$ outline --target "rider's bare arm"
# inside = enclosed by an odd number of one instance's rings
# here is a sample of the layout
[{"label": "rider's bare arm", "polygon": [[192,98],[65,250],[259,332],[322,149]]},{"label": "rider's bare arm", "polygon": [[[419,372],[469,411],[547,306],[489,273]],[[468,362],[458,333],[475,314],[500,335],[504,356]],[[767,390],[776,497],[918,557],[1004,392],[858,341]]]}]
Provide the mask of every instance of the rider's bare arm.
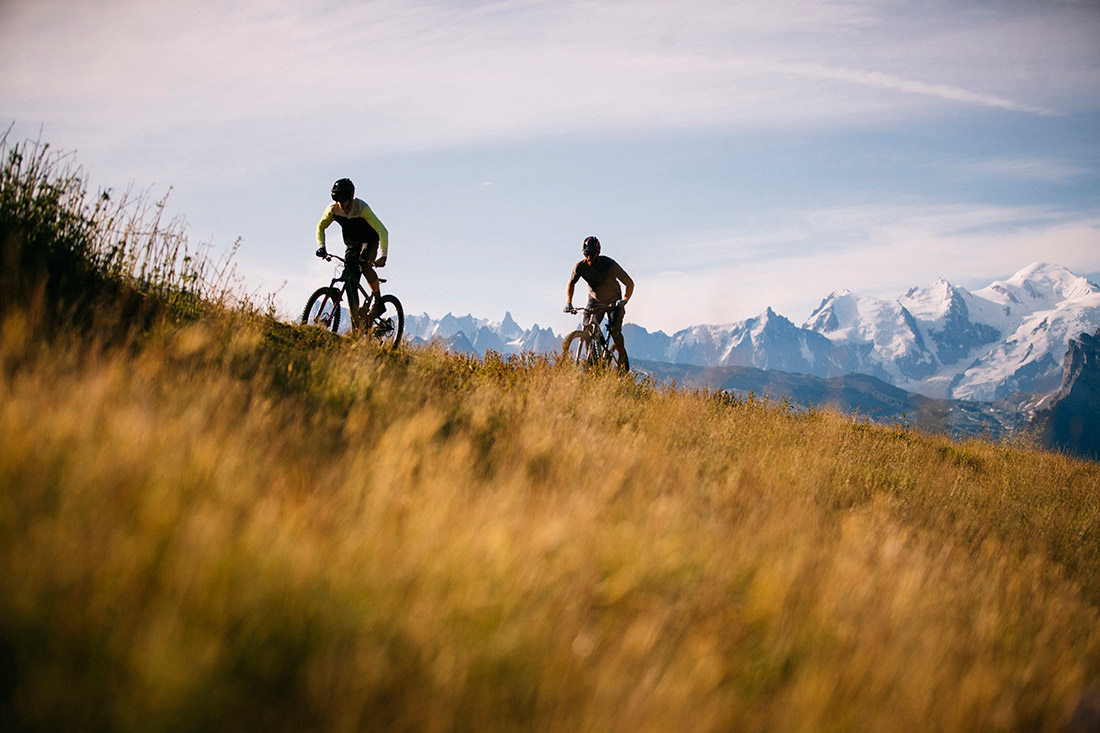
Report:
[{"label": "rider's bare arm", "polygon": [[567,307],[572,307],[575,286],[580,278],[580,276],[575,266],[567,287]]},{"label": "rider's bare arm", "polygon": [[634,289],[634,282],[625,271],[621,271],[619,279],[625,287],[623,299],[628,301],[631,297]]}]

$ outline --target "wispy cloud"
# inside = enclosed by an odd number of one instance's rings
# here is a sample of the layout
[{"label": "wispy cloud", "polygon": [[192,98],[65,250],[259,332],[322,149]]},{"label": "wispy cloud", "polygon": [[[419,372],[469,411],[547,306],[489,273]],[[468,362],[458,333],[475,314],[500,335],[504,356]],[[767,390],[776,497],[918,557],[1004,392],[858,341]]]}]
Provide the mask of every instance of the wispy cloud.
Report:
[{"label": "wispy cloud", "polygon": [[993,175],[1017,179],[1032,180],[1050,183],[1064,183],[1096,172],[1084,166],[1047,159],[1032,158],[1030,159],[996,159],[966,165],[964,169],[978,175]]},{"label": "wispy cloud", "polygon": [[882,90],[932,97],[948,101],[989,107],[1044,116],[1057,116],[1059,112],[1046,107],[1022,103],[994,95],[965,89],[945,84],[939,84],[904,78],[883,72],[830,67],[818,64],[777,63],[769,65],[769,69],[777,73],[854,84]]},{"label": "wispy cloud", "polygon": [[[1068,212],[1048,207],[1024,207],[949,205],[931,206],[915,203],[842,206],[787,213],[751,229],[741,228],[735,232],[686,233],[684,238],[695,243],[676,267],[643,278],[638,286],[653,294],[632,309],[639,321],[670,331],[698,322],[725,323],[756,315],[769,306],[798,323],[805,319],[828,292],[845,288],[867,295],[895,299],[911,287],[929,284],[940,276],[965,287],[984,286],[997,277],[1004,277],[1037,260],[1050,260],[1084,273],[1095,266],[1100,239],[1100,211]],[[667,303],[694,303],[687,313],[662,307]]]},{"label": "wispy cloud", "polygon": [[[145,131],[167,129],[184,136],[260,124],[287,138],[337,134],[370,151],[426,148],[483,140],[581,132],[731,126],[811,125],[818,121],[912,113],[921,104],[965,104],[1035,115],[1055,115],[1056,108],[1040,100],[1033,77],[1085,56],[1095,62],[1100,53],[1080,47],[1027,49],[1012,64],[975,64],[985,50],[998,58],[1003,46],[1017,38],[1018,26],[977,22],[964,42],[943,42],[944,23],[893,18],[891,7],[858,1],[761,0],[732,4],[710,0],[685,0],[673,9],[662,0],[584,2],[523,0],[478,3],[380,0],[366,4],[276,1],[231,3],[110,2],[15,1],[6,5],[0,39],[7,113],[22,116],[79,105],[89,125],[124,142]],[[1047,25],[1074,22],[1064,9],[1052,8]],[[934,19],[949,14],[947,6],[925,9]],[[923,42],[937,50],[932,57],[914,52]],[[1094,79],[1079,93],[1097,93],[1100,79]],[[245,137],[232,145],[256,145]]]},{"label": "wispy cloud", "polygon": [[[187,216],[263,244],[309,236],[314,213],[301,192],[324,189],[334,168],[385,166],[404,180],[380,183],[427,253],[460,251],[476,262],[488,246],[482,230],[527,215],[534,221],[560,202],[593,202],[587,223],[646,221],[630,267],[648,292],[632,312],[664,328],[681,315],[664,306],[680,297],[706,302],[684,319],[737,320],[771,305],[793,318],[803,318],[827,289],[906,288],[942,276],[962,280],[1004,265],[1002,276],[1040,256],[1095,272],[1099,238],[1095,211],[1064,214],[1055,206],[993,206],[1014,183],[1039,181],[1077,187],[1070,199],[1086,200],[1097,146],[1082,123],[1100,110],[1100,10],[1094,2],[855,0],[417,0],[240,0],[236,2],[147,0],[0,0],[0,117],[40,128],[52,144],[77,151],[93,173],[114,185],[173,185],[202,202]],[[424,185],[424,177],[466,174],[469,149],[495,164],[469,173],[478,192],[502,195],[479,203],[477,223],[453,187]],[[641,172],[629,181],[577,180],[588,160],[549,161],[596,149],[609,140],[605,172]],[[411,301],[456,297],[431,277],[408,278],[403,286]],[[281,263],[269,248],[255,255],[276,282],[299,270],[300,246]],[[1019,129],[1030,131],[1021,146],[977,138],[988,129]],[[556,169],[557,180],[517,174],[513,151],[530,164]],[[660,166],[638,167],[653,139],[667,143]],[[529,248],[550,249],[561,234],[533,225],[530,238],[554,237]],[[1055,126],[1071,135],[1064,144],[1033,145]],[[1035,192],[1063,187],[1027,185],[1011,190],[1013,203]],[[674,273],[664,261],[670,240],[679,246]],[[513,189],[515,180],[534,180],[522,195]],[[500,296],[499,277],[485,290]],[[265,207],[255,217],[245,202]],[[393,227],[400,251],[401,223]]]}]

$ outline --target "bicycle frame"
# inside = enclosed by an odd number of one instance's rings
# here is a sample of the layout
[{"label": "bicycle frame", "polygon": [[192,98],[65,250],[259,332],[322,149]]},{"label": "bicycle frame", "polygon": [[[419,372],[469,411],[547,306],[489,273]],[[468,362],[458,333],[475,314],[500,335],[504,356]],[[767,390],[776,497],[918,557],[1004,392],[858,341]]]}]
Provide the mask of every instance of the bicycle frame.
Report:
[{"label": "bicycle frame", "polygon": [[593,320],[585,326],[585,330],[589,332],[593,348],[593,354],[596,361],[601,362],[606,360],[608,352],[608,348],[611,338],[610,330],[611,320],[611,312],[607,311],[607,319],[602,325],[600,321],[605,319],[597,320],[595,309],[584,308],[584,312],[593,316]]},{"label": "bicycle frame", "polygon": [[[393,347],[399,343],[404,331],[404,319],[403,308],[398,298],[392,294],[372,293],[364,288],[360,279],[350,284],[341,270],[332,278],[328,286],[317,289],[307,301],[300,320],[302,324],[320,326],[335,333],[339,332],[342,300],[353,292],[351,288],[356,287],[362,298],[359,306],[351,313],[352,325],[363,335],[369,335],[384,346]],[[335,259],[342,266],[346,265],[345,259],[335,255],[328,255],[323,258],[330,262]],[[379,284],[387,282],[385,278],[377,278]],[[348,311],[352,311],[349,300]]]},{"label": "bicycle frame", "polygon": [[[358,310],[360,313],[369,312],[370,305],[373,305],[374,296],[373,291],[369,291],[364,288],[362,282],[362,272],[355,284],[361,297]],[[343,300],[350,285],[344,277],[340,273],[333,277],[330,284],[329,288],[336,288],[340,294],[340,299]],[[327,261],[337,260],[342,266],[346,262],[344,258],[334,254],[329,254],[324,259]],[[380,284],[388,281],[383,278],[378,278]],[[337,288],[337,283],[341,283],[341,287]]]},{"label": "bicycle frame", "polygon": [[[615,314],[615,308],[598,307],[594,308],[585,306],[572,312],[584,312],[587,321],[572,337],[584,335],[584,339],[587,343],[588,355],[582,360],[591,366],[598,365],[612,365],[616,359],[616,353],[612,347],[613,339],[611,329]],[[619,357],[625,366],[627,356],[624,351]],[[603,315],[607,316],[606,321],[601,328],[600,322],[604,320]],[[568,351],[570,338],[563,346]]]}]

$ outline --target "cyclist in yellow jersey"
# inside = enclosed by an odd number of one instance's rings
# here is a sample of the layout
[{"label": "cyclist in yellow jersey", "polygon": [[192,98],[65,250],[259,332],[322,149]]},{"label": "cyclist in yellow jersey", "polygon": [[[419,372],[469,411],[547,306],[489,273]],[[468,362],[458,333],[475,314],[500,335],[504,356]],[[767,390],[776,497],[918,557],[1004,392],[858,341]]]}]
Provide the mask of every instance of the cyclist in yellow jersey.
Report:
[{"label": "cyclist in yellow jersey", "polygon": [[[593,322],[598,326],[605,312],[609,319],[609,330],[615,345],[621,354],[625,354],[622,326],[626,303],[633,294],[634,282],[616,261],[601,254],[601,244],[596,237],[592,236],[585,239],[582,246],[583,259],[577,262],[573,269],[567,288],[567,304],[564,312],[573,312],[574,287],[580,279],[584,279],[589,287],[588,308],[597,310],[596,314],[586,313],[584,321],[586,326]],[[620,285],[620,281],[625,287],[625,295]]]},{"label": "cyclist in yellow jersey", "polygon": [[378,276],[373,267],[384,267],[388,256],[388,231],[367,204],[354,196],[354,184],[348,178],[341,178],[334,183],[330,194],[334,203],[327,207],[317,226],[317,257],[327,256],[326,245],[326,229],[334,222],[340,225],[346,249],[343,277],[348,284],[347,292],[353,327],[358,328],[361,322],[358,305],[358,281],[360,274],[364,274],[374,295],[374,307],[367,320],[377,317],[383,311]]}]

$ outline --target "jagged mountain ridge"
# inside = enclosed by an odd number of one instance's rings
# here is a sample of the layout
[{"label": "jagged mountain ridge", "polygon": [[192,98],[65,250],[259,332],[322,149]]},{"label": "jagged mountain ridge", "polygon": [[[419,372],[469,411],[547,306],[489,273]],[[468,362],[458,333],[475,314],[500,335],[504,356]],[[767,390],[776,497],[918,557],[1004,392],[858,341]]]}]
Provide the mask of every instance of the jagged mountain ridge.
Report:
[{"label": "jagged mountain ridge", "polygon": [[624,324],[624,334],[630,353],[638,358],[669,363],[705,366],[742,366],[826,376],[853,372],[859,363],[851,358],[850,350],[840,349],[826,337],[795,325],[768,307],[760,316],[726,326],[697,326],[682,330],[670,337],[660,332],[652,334],[633,324]]},{"label": "jagged mountain ridge", "polygon": [[[1058,265],[1035,262],[1007,279],[972,292],[941,279],[925,287],[914,287],[895,300],[877,299],[842,290],[829,294],[801,327],[769,308],[756,317],[728,325],[698,325],[668,335],[626,323],[624,333],[632,359],[708,367],[743,366],[830,378],[855,373],[866,373],[907,391],[933,398],[992,402],[1018,392],[1052,393],[1060,385],[1062,358],[1071,339],[1100,327],[1100,287]],[[479,355],[488,349],[508,354],[523,351],[550,352],[559,348],[561,338],[548,328],[521,329],[508,314],[501,323],[449,315],[437,322],[426,315],[408,319],[406,330],[412,340],[441,340],[450,348]]]},{"label": "jagged mountain ridge", "polygon": [[1100,330],[1093,334],[1084,334],[1071,341],[1063,361],[1063,373],[1061,387],[1039,403],[1035,420],[1045,445],[1100,461]]},{"label": "jagged mountain ridge", "polygon": [[482,356],[488,350],[510,355],[526,352],[545,353],[555,352],[560,349],[562,338],[549,328],[540,328],[537,324],[525,330],[515,322],[510,313],[506,313],[503,321],[498,322],[476,318],[470,315],[460,317],[449,314],[436,321],[426,314],[406,317],[405,329],[406,339],[414,343],[424,343],[439,342],[452,351]]},{"label": "jagged mountain ridge", "polygon": [[860,369],[902,388],[934,397],[991,401],[1019,391],[1048,392],[1058,387],[1061,375],[1061,358],[1070,339],[1100,324],[1100,287],[1060,266],[1036,262],[1008,278],[971,293],[942,279],[925,288],[913,288],[895,301],[879,300],[844,292],[830,294],[804,325],[837,343],[866,349]]}]

